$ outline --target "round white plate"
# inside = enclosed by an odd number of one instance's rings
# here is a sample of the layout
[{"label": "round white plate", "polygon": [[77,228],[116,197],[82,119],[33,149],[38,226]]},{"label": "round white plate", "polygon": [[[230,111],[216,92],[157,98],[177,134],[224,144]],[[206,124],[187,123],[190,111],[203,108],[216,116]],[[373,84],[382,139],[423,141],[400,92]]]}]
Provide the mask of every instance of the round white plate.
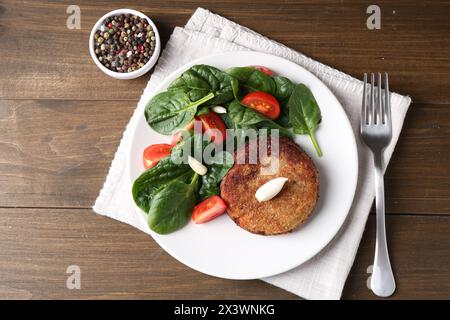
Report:
[{"label": "round white plate", "polygon": [[[303,83],[311,89],[321,109],[322,121],[316,133],[317,140],[324,154],[319,159],[308,136],[298,136],[295,141],[310,155],[317,165],[320,176],[320,199],[310,220],[299,228],[288,234],[272,236],[263,236],[250,233],[239,227],[225,214],[210,222],[198,225],[191,222],[179,231],[166,235],[160,235],[150,231],[150,233],[160,246],[179,261],[196,270],[213,276],[232,279],[253,279],[271,276],[287,271],[305,262],[314,256],[332,240],[342,225],[352,204],[357,183],[358,169],[358,159],[355,138],[349,121],[343,108],[329,89],[317,78],[305,69],[290,61],[271,55],[252,52],[230,52],[222,54],[204,57],[185,65],[166,78],[155,92],[162,92],[171,82],[192,65],[199,64],[211,65],[223,70],[236,66],[261,65],[266,66],[279,75],[287,77],[296,83]],[[142,112],[134,133],[129,153],[129,175],[132,183],[144,171],[142,160],[142,152],[149,145],[157,143],[168,143],[171,137],[159,135],[149,127]],[[139,217],[146,220],[146,215],[136,206]]]}]

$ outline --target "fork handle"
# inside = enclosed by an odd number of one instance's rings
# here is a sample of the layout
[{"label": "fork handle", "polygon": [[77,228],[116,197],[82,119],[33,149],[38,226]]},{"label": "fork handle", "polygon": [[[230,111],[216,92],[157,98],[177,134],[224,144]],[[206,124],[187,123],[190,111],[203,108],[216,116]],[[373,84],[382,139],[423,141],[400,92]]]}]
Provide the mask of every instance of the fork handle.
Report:
[{"label": "fork handle", "polygon": [[378,296],[383,297],[387,297],[393,294],[396,287],[388,252],[386,236],[385,219],[385,205],[384,188],[382,152],[374,152],[375,176],[376,198],[376,240],[375,255],[372,275],[371,280],[371,290]]}]

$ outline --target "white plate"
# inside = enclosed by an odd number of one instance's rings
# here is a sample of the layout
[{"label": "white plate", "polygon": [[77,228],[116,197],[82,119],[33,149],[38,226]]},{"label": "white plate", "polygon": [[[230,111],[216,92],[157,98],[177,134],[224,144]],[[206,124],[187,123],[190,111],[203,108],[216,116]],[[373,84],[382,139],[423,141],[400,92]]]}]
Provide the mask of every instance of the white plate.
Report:
[{"label": "white plate", "polygon": [[[234,66],[265,65],[279,75],[287,77],[296,83],[303,83],[311,89],[321,109],[322,121],[315,135],[324,155],[319,159],[308,136],[298,136],[296,142],[314,159],[320,174],[320,200],[310,220],[292,233],[274,236],[263,236],[250,233],[239,227],[225,214],[209,223],[197,225],[192,222],[180,230],[168,235],[160,235],[150,231],[157,243],[177,260],[198,271],[217,277],[233,279],[253,279],[271,276],[287,271],[309,260],[330,242],[342,225],[352,204],[357,183],[358,169],[358,160],[355,139],[350,123],[341,105],[332,93],[319,79],[303,68],[287,60],[271,55],[252,52],[231,52],[201,58],[184,66],[166,78],[155,92],[166,90],[168,85],[184,71],[194,64],[208,64],[224,70]],[[160,135],[148,127],[143,112],[134,132],[129,155],[129,170],[131,183],[144,171],[142,163],[142,151],[149,145],[157,143],[166,143],[170,141],[170,137]],[[146,219],[145,214],[136,207],[142,219]]]}]

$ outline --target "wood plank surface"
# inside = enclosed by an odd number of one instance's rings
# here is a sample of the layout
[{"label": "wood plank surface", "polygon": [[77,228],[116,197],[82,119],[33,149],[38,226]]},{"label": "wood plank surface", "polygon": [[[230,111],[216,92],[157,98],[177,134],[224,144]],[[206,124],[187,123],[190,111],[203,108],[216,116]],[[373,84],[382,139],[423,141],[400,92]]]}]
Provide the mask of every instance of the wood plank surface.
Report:
[{"label": "wood plank surface", "polygon": [[[0,200],[1,206],[14,207],[67,207],[88,208],[92,206],[102,185],[126,124],[136,105],[136,101],[34,100],[0,100]],[[437,105],[415,104],[407,119],[407,123],[386,175],[387,211],[393,213],[431,213],[450,214],[450,105]]]},{"label": "wood plank surface", "polygon": [[49,100],[0,100],[0,175],[0,206],[23,207],[92,207],[106,176],[124,129],[136,105],[136,101],[85,101]]},{"label": "wood plank surface", "polygon": [[[197,272],[176,261],[162,249],[147,235],[132,227],[98,215],[90,210],[0,209],[0,297],[10,297],[43,299],[52,298],[114,298],[191,299],[270,298],[275,296],[281,298],[291,298],[295,296],[257,280],[247,282],[231,281],[210,277]],[[81,270],[81,290],[68,290],[66,286],[67,270],[68,265],[78,265]]]},{"label": "wood plank surface", "polygon": [[174,26],[183,26],[197,7],[202,6],[235,21],[316,59],[360,78],[363,72],[383,70],[392,73],[391,86],[394,91],[410,95],[415,102],[440,103],[450,103],[448,92],[450,80],[450,21],[446,13],[450,12],[450,2],[429,1],[416,4],[403,1],[377,1],[382,10],[382,25],[380,30],[372,31],[366,28],[366,9],[368,5],[357,0],[347,1],[323,1],[319,4],[315,1],[279,1],[265,0],[255,3],[236,0],[226,1],[133,1],[117,3],[109,1],[76,1],[81,10],[81,30],[70,30],[66,28],[66,9],[71,1],[25,1],[3,0],[0,6],[2,57],[0,61],[0,77],[9,79],[0,83],[0,98],[17,99],[25,98],[110,100],[125,99],[135,99],[140,96],[148,76],[132,81],[115,81],[103,74],[91,61],[88,50],[88,38],[91,28],[99,17],[110,10],[120,7],[131,7],[143,11],[155,20],[165,44]]},{"label": "wood plank surface", "polygon": [[[447,251],[450,246],[450,235],[448,231],[450,227],[450,218],[446,216],[411,216],[405,215],[391,216],[386,217],[388,245],[397,287],[396,293],[389,299],[450,299],[450,256]],[[343,294],[343,299],[375,299],[373,293],[367,289],[368,267],[372,265],[375,247],[375,216],[370,216],[355,262],[345,286]]]},{"label": "wood plank surface", "polygon": [[[147,235],[129,226],[98,215],[87,209],[58,209],[54,210],[9,208],[0,210],[0,298],[43,299],[51,298],[114,299],[144,298],[159,299],[293,299],[298,297],[261,281],[234,281],[220,279],[204,275],[185,266],[168,255]],[[388,220],[388,233],[398,286],[398,290],[394,298],[401,299],[428,298],[450,298],[450,257],[447,250],[450,243],[450,217],[417,216],[413,217],[391,216]],[[367,268],[372,262],[374,246],[374,217],[371,217],[349,280],[343,294],[343,298],[361,299],[374,297],[365,285],[368,277]],[[66,286],[67,277],[66,270],[69,265],[79,265],[81,272],[81,290],[68,290]]]},{"label": "wood plank surface", "polygon": [[[391,75],[391,90],[412,96],[413,102],[386,176],[388,238],[398,290],[392,299],[450,299],[450,257],[448,253],[450,242],[450,53],[450,1],[409,2],[380,0],[382,24],[381,30],[368,31],[366,24],[368,3],[355,0],[343,1],[273,1],[207,0],[145,1],[75,1],[81,7],[81,30],[69,30],[66,25],[68,1],[26,1],[0,0],[0,172],[0,298],[40,299],[47,298],[72,298],[231,299],[297,299],[295,295],[260,281],[232,281],[213,278],[189,269],[166,254],[151,238],[129,226],[94,214],[90,209],[102,185],[124,129],[150,76],[128,81],[115,80],[104,75],[91,61],[88,50],[88,36],[95,21],[106,12],[122,7],[134,8],[147,14],[157,23],[164,46],[175,26],[183,26],[199,5],[250,28],[320,61],[359,78],[367,71],[387,71]],[[374,247],[374,218],[372,214],[343,294],[344,299],[373,299],[374,295],[366,288],[367,268],[372,263]],[[66,267],[75,264],[82,269],[82,290],[66,289]]]}]

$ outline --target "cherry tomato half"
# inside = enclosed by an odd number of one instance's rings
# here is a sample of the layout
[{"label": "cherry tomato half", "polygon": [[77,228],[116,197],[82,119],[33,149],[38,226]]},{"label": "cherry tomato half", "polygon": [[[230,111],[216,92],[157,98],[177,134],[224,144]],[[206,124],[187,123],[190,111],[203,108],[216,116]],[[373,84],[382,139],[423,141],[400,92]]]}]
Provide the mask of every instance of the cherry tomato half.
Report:
[{"label": "cherry tomato half", "polygon": [[227,207],[223,199],[218,196],[214,195],[201,202],[195,206],[193,211],[192,218],[194,222],[198,224],[207,222],[219,216],[225,212]]},{"label": "cherry tomato half", "polygon": [[253,67],[258,70],[259,70],[265,74],[269,76],[272,76],[273,75],[273,71],[268,68],[264,66],[257,65],[253,65],[255,66],[251,66]]},{"label": "cherry tomato half", "polygon": [[255,109],[255,110],[271,119],[276,119],[280,114],[280,106],[276,98],[269,94],[261,91],[256,91],[258,92],[254,92],[247,94],[243,99],[241,103],[251,108]]},{"label": "cherry tomato half", "polygon": [[172,146],[168,144],[155,144],[146,148],[143,153],[143,162],[145,169],[147,169],[153,167],[162,159],[170,155]]},{"label": "cherry tomato half", "polygon": [[210,111],[209,113],[198,116],[197,119],[201,121],[203,126],[203,132],[209,136],[212,142],[216,144],[221,144],[226,138],[226,127],[223,121],[220,116],[216,112]]}]

